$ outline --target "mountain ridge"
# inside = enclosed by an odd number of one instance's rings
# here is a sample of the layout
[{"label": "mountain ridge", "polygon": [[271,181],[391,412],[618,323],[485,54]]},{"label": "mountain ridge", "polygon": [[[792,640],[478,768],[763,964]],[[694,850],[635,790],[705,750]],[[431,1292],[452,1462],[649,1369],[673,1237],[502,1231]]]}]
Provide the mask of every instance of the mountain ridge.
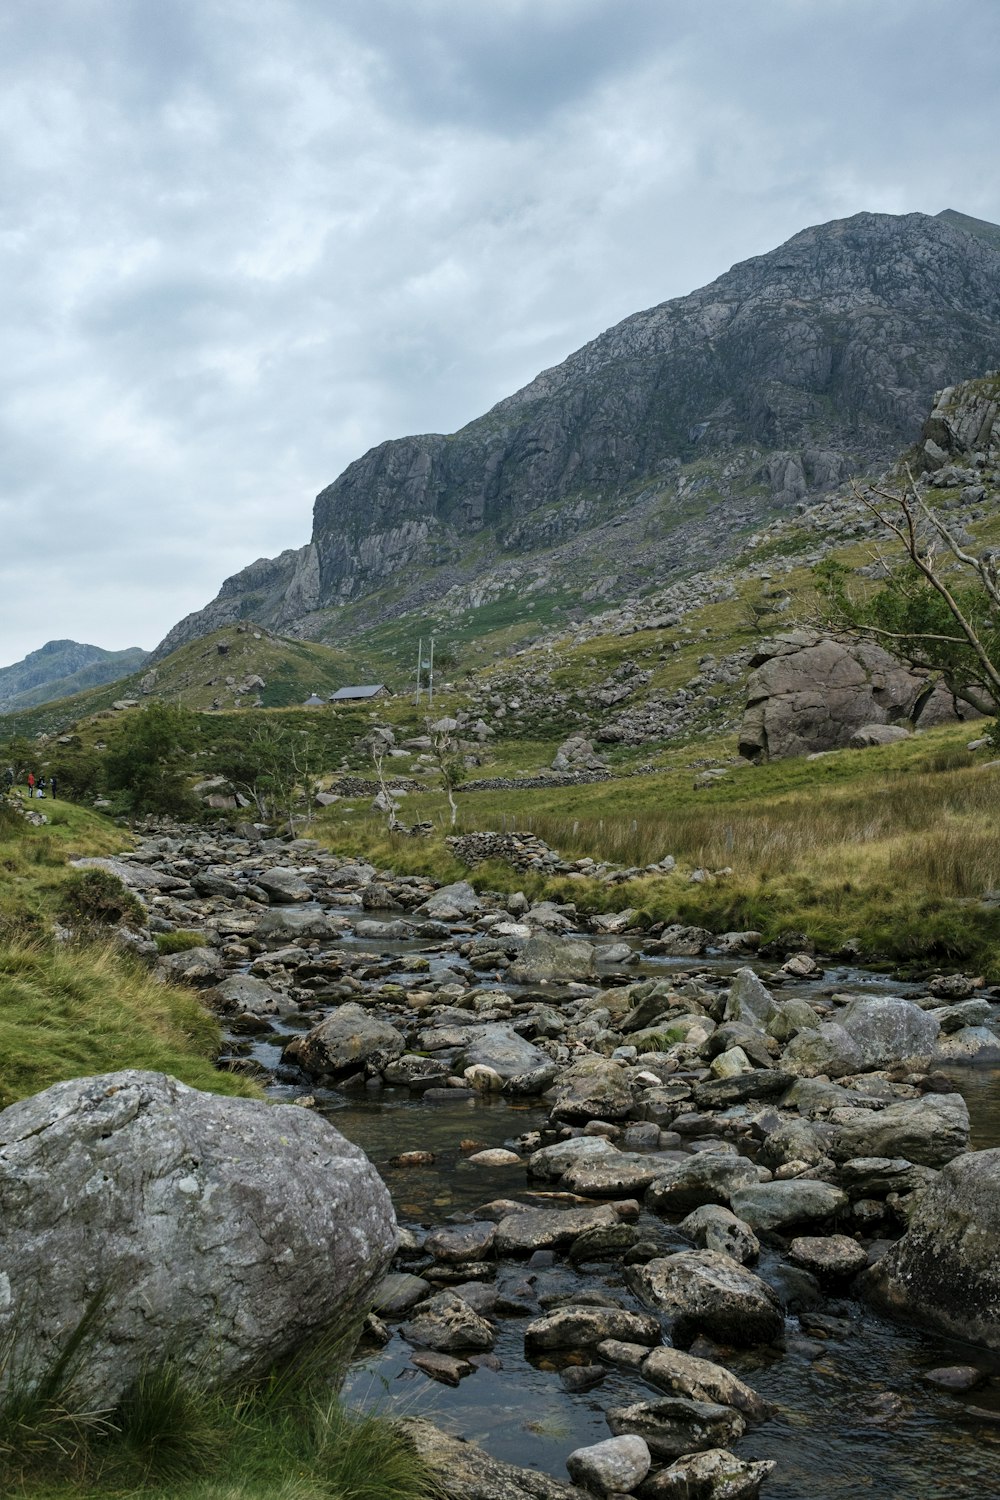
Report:
[{"label": "mountain ridge", "polygon": [[20,661],[0,669],[0,715],[11,714],[40,704],[70,696],[86,689],[115,681],[138,669],[147,660],[148,652],[136,647],[113,651],[68,639],[56,639],[29,653]]},{"label": "mountain ridge", "polygon": [[371,616],[402,615],[455,589],[494,598],[499,587],[608,599],[647,588],[733,553],[746,529],[836,487],[853,473],[886,463],[915,437],[936,389],[983,373],[995,363],[1000,333],[1000,248],[985,223],[945,210],[941,216],[861,214],[805,229],[771,252],[742,261],[704,288],[629,316],[453,434],[424,434],[388,440],[357,459],[316,497],[311,541],[255,563],[225,581],[215,601],[179,622],[153,652],[154,660],[212,628],[250,618],[291,635],[346,639]]}]

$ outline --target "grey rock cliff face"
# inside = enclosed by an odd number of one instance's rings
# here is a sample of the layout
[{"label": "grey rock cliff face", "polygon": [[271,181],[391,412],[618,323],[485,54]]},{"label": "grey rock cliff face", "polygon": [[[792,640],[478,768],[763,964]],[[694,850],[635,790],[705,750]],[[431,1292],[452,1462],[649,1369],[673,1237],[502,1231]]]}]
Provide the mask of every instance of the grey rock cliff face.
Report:
[{"label": "grey rock cliff face", "polygon": [[217,1379],[258,1370],[326,1330],[349,1326],[395,1249],[395,1219],[386,1189],[368,1159],[322,1119],[303,1109],[199,1093],[162,1074],[131,1070],[61,1083],[2,1112],[0,1124],[0,1340],[12,1337],[27,1377],[50,1370],[92,1304],[95,1310],[78,1365],[79,1393],[96,1405],[114,1405],[142,1369],[169,1359],[197,1379]]},{"label": "grey rock cliff face", "polygon": [[[227,581],[215,602],[174,629],[157,654],[243,613],[272,624],[307,626],[309,612],[362,597],[409,568],[444,568],[466,578],[495,564],[497,552],[520,553],[597,533],[610,516],[644,519],[639,546],[694,529],[720,547],[728,533],[766,509],[784,508],[837,483],[863,465],[885,461],[917,436],[934,391],[954,379],[978,375],[995,364],[1000,320],[1000,246],[943,218],[865,214],[804,230],[775,251],[743,262],[703,289],[637,314],[609,330],[454,435],[413,436],[381,444],[352,465],[316,499],[311,547],[256,564]],[[692,519],[677,482],[680,465],[705,457],[725,469],[732,456],[740,475],[708,497],[714,520]],[[471,558],[468,540],[481,534],[492,541],[484,557]]]}]

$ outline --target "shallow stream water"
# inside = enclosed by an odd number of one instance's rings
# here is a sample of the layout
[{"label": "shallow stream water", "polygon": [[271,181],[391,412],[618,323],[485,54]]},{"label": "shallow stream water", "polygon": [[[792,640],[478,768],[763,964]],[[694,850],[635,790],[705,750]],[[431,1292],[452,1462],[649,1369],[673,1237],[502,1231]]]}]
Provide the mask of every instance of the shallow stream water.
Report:
[{"label": "shallow stream water", "polygon": [[[823,1333],[787,1318],[787,1351],[738,1351],[724,1362],[780,1409],[777,1417],[750,1430],[735,1450],[746,1458],[775,1458],[779,1465],[762,1490],[765,1500],[986,1500],[1000,1495],[1000,1361],[916,1328],[886,1321],[856,1302],[842,1299],[819,1310],[835,1320]],[[565,1479],[567,1453],[610,1436],[604,1413],[611,1406],[654,1396],[628,1372],[611,1371],[600,1387],[579,1395],[565,1390],[554,1361],[533,1363],[524,1356],[523,1319],[503,1317],[494,1352],[503,1369],[479,1368],[455,1389],[429,1380],[409,1363],[410,1347],[396,1331],[388,1345],[353,1365],[345,1393],[356,1404],[426,1417],[478,1443],[497,1457]],[[469,1163],[467,1142],[500,1146],[547,1122],[547,1108],[484,1098],[430,1103],[399,1088],[360,1093],[317,1095],[317,1104],[343,1134],[365,1150],[390,1188],[400,1223],[429,1227],[526,1188],[524,1167],[485,1168]],[[558,1262],[537,1272],[515,1263],[501,1263],[497,1284],[510,1289],[529,1279],[537,1296],[593,1287],[638,1308],[614,1266],[573,1270]],[[1000,1145],[1000,1070],[954,1069],[951,1075],[969,1103],[974,1149]],[[827,969],[819,982],[785,985],[780,994],[812,996],[831,989],[904,994],[915,988],[888,976],[849,969]],[[921,1378],[936,1366],[968,1362],[993,1373],[987,1384],[962,1397],[937,1390]],[[726,973],[741,961],[648,960],[628,968],[627,978],[678,971]],[[640,1229],[663,1243],[664,1252],[689,1247],[667,1223],[643,1212]],[[432,1150],[432,1166],[394,1167],[390,1159],[407,1150]],[[757,1271],[778,1286],[786,1273],[778,1256],[765,1250]],[[264,1040],[253,1048],[259,1060],[273,1068],[280,1049]],[[413,952],[417,944],[380,944],[380,956]],[[272,1091],[278,1098],[302,1091],[278,1084]],[[431,968],[455,962],[444,952]]]}]

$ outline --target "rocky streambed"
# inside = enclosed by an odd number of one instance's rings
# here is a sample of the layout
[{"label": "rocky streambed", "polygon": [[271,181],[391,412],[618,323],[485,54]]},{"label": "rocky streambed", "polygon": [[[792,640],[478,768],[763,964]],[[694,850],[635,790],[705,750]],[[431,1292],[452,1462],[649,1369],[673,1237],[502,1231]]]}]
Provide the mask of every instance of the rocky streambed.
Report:
[{"label": "rocky streambed", "polygon": [[170,832],[149,837],[114,867],[144,895],[152,933],[197,929],[204,942],[158,961],[163,970],[198,985],[228,1030],[227,1067],[257,1073],[274,1096],[322,1112],[373,1160],[391,1191],[402,1233],[349,1383],[354,1398],[424,1416],[512,1464],[539,1471],[534,1493],[558,1494],[568,1475],[591,1491],[655,1496],[772,1497],[957,1496],[994,1491],[1000,1445],[1000,995],[961,975],[918,986],[828,966],[793,939],[761,956],[758,936],[679,928],[633,933],[628,912],[582,920],[573,908],[447,887],[337,859],[306,840],[273,841],[248,828],[241,835]]}]

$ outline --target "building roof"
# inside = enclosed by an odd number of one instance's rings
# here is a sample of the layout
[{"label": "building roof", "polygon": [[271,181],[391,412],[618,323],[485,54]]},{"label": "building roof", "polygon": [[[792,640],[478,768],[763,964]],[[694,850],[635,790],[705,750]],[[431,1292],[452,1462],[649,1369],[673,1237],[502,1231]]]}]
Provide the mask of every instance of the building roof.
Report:
[{"label": "building roof", "polygon": [[324,699],[318,696],[314,693],[304,701],[303,706],[324,706]]},{"label": "building roof", "polygon": [[330,702],[352,699],[365,699],[373,697],[382,692],[390,693],[390,689],[384,684],[380,684],[342,687],[330,696]]}]

